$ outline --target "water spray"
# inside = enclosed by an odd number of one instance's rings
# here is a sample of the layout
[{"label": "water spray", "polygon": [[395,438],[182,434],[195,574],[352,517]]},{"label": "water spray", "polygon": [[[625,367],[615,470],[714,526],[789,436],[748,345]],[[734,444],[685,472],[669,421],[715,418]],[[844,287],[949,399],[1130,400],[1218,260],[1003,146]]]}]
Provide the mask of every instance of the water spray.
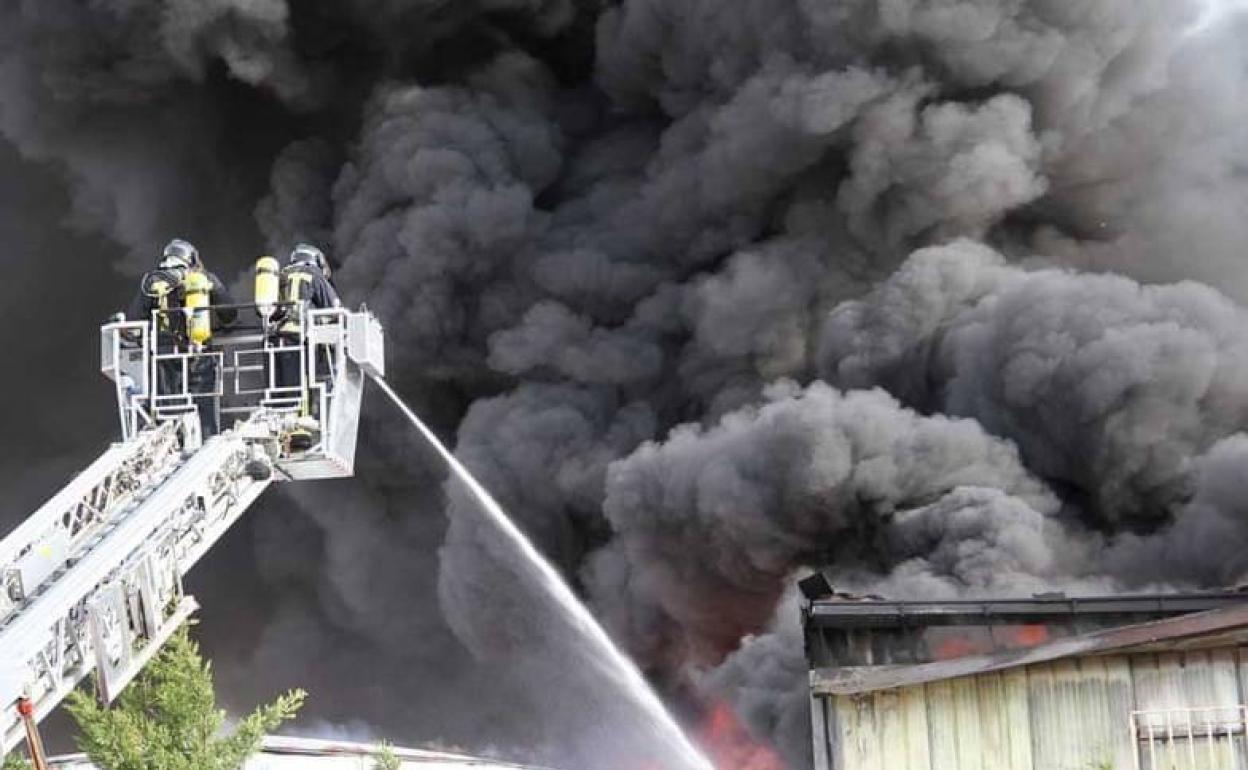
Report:
[{"label": "water spray", "polygon": [[382,377],[369,373],[373,380],[407,418],[412,425],[442,457],[455,475],[470,491],[490,518],[538,574],[541,584],[567,616],[576,630],[599,652],[606,663],[609,675],[645,713],[656,730],[660,732],[677,752],[681,767],[690,770],[713,770],[713,765],[689,740],[635,665],[616,645],[558,572],[515,524],[500,505],[469,471],[392,389]]}]

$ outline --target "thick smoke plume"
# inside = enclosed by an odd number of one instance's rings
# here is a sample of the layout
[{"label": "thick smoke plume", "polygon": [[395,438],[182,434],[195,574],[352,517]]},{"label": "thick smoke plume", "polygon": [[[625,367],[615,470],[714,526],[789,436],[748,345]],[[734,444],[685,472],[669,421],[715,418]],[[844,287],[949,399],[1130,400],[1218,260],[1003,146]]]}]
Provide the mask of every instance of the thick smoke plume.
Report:
[{"label": "thick smoke plume", "polygon": [[[723,700],[798,767],[805,756],[803,665],[788,586],[803,568],[827,568],[843,585],[897,596],[1227,584],[1242,577],[1247,532],[1240,499],[1248,360],[1242,244],[1248,242],[1243,25],[1232,16],[1206,26],[1200,0],[354,0],[48,0],[0,7],[1,230],[15,245],[3,301],[14,329],[46,309],[12,288],[50,283],[64,348],[114,307],[166,237],[187,235],[226,276],[303,238],[327,245],[343,295],[377,310],[387,327],[395,381],[569,577],[687,719]],[[413,742],[434,739],[568,767],[620,767],[620,754],[592,749],[629,716],[577,668],[532,589],[474,512],[379,408],[370,406],[358,481],[275,496],[226,541],[199,578],[206,638],[230,695],[242,701],[281,686],[307,685],[317,717]],[[41,465],[63,472],[108,435],[107,399],[91,400],[90,366],[66,387],[67,368],[28,367],[1,450],[7,479],[28,473],[28,435],[39,435]],[[8,334],[14,355],[47,360],[37,335]],[[64,420],[35,420],[26,404],[54,392]],[[111,275],[111,301],[94,290]]]},{"label": "thick smoke plume", "polygon": [[[780,382],[766,393],[769,404],[737,411],[707,430],[691,425],[676,429],[663,445],[646,444],[609,470],[604,508],[615,535],[592,559],[590,585],[606,617],[647,660],[670,659],[677,667],[692,660],[716,660],[737,645],[742,636],[765,625],[796,566],[803,564],[895,563],[901,559],[928,557],[933,570],[958,585],[980,585],[1010,570],[1043,582],[1053,571],[1045,518],[1055,513],[1058,501],[1023,468],[1013,445],[987,435],[976,422],[918,416],[879,390],[840,393],[819,382],[805,390]],[[962,551],[956,559],[940,552],[951,547]],[[706,558],[688,559],[690,553],[708,554]]]},{"label": "thick smoke plume", "polygon": [[1118,275],[1085,275],[1054,269],[1029,271],[1010,266],[987,247],[963,242],[921,251],[865,299],[840,305],[829,317],[823,338],[823,375],[844,387],[884,386],[919,408],[974,418],[988,430],[1016,442],[1033,470],[1079,495],[1085,509],[1106,524],[1145,528],[1162,520],[1190,494],[1191,462],[1219,439],[1240,430],[1248,419],[1248,405],[1242,398],[1248,379],[1248,338],[1242,333],[1248,314],[1212,288],[1192,283],[1146,287]]}]

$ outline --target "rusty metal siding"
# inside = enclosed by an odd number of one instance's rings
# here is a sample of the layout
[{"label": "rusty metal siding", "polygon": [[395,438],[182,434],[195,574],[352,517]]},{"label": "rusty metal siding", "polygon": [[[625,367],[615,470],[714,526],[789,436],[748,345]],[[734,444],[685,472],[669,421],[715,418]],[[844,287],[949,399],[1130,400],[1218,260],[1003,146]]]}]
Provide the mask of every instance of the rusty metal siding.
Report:
[{"label": "rusty metal siding", "polygon": [[1164,710],[1226,708],[1228,715],[1244,704],[1248,685],[1248,651],[1230,648],[1207,651],[1074,658],[864,694],[817,696],[829,751],[816,759],[816,770],[1085,770],[1104,767],[1120,770],[1156,766],[1185,770],[1248,770],[1248,750],[1242,730],[1230,737],[1208,740],[1199,727],[1183,727],[1195,738],[1163,746],[1169,754],[1148,756],[1132,733],[1132,725],[1162,724]]}]

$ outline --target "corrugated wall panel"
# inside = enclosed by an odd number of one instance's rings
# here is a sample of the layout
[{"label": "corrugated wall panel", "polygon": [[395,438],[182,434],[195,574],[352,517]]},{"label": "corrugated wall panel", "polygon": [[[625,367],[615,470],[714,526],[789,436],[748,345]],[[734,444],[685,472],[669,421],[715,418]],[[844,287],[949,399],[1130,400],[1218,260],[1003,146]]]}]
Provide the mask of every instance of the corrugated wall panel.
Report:
[{"label": "corrugated wall panel", "polygon": [[[1188,716],[1182,709],[1210,705],[1213,690],[1207,653],[1164,653],[1143,658],[1137,670],[1137,708],[1141,710],[1164,712],[1143,720],[1143,725],[1152,726],[1160,732],[1163,739],[1160,746],[1151,747],[1149,753],[1152,757],[1149,764],[1156,762],[1175,770],[1197,770],[1202,759],[1196,742],[1183,737],[1191,733]],[[1153,657],[1153,665],[1149,665],[1148,657]]]},{"label": "corrugated wall panel", "polygon": [[[1179,654],[1112,656],[1068,660],[860,696],[843,696],[827,701],[832,712],[827,719],[833,751],[832,770],[1087,770],[1103,767],[1130,770],[1136,765],[1129,719],[1132,711],[1224,707],[1229,718],[1244,700],[1248,687],[1248,652],[1228,650]],[[1247,770],[1242,728],[1236,726],[1235,742],[1182,739],[1186,716],[1171,719],[1178,741],[1154,741],[1156,770]],[[1146,742],[1141,768],[1150,768]],[[1157,717],[1155,722],[1164,737],[1165,718]],[[1203,736],[1201,726],[1196,716],[1192,731]]]},{"label": "corrugated wall panel", "polygon": [[1156,656],[1157,670],[1157,686],[1154,692],[1156,700],[1153,704],[1141,705],[1143,709],[1178,709],[1190,704],[1185,695],[1186,685],[1183,655],[1177,653],[1161,653]]},{"label": "corrugated wall panel", "polygon": [[975,677],[974,681],[980,723],[982,728],[981,751],[984,758],[982,765],[989,770],[999,770],[1009,756],[1009,738],[1008,731],[1005,686],[1001,675],[996,672]]},{"label": "corrugated wall panel", "polygon": [[[1243,732],[1236,726],[1234,735],[1226,735],[1226,727],[1236,721],[1239,706],[1243,701],[1237,655],[1233,650],[1221,650],[1132,656],[1131,663],[1136,692],[1135,709],[1157,713],[1141,716],[1143,768],[1156,766],[1178,770],[1243,770],[1245,765]],[[1152,744],[1147,739],[1149,725],[1155,730]],[[1193,713],[1191,709],[1213,709]],[[1211,731],[1216,731],[1216,737],[1208,737]]]},{"label": "corrugated wall panel", "polygon": [[846,767],[858,770],[887,770],[882,765],[879,749],[880,736],[876,728],[872,694],[837,699],[839,721],[841,730],[841,746]]},{"label": "corrugated wall panel", "polygon": [[857,770],[935,770],[929,745],[929,727],[927,721],[927,700],[923,686],[859,696],[842,696],[826,702],[833,706],[836,715],[827,725],[833,731],[831,769],[850,768]]},{"label": "corrugated wall panel", "polygon": [[950,681],[929,683],[925,688],[927,699],[927,718],[929,729],[929,742],[932,770],[960,770],[957,730],[957,722],[953,686]]},{"label": "corrugated wall panel", "polygon": [[857,709],[858,728],[860,732],[859,753],[862,769],[867,770],[891,770],[885,762],[881,729],[883,722],[875,707],[876,696],[872,694],[857,699],[855,704]]},{"label": "corrugated wall panel", "polygon": [[[1130,663],[1135,695],[1134,709],[1144,711],[1165,709],[1170,707],[1164,692],[1157,656],[1153,655],[1136,655],[1130,657]],[[1149,716],[1138,721],[1142,737],[1149,728],[1164,729],[1164,720],[1159,716]],[[1154,750],[1150,746],[1150,753]]]},{"label": "corrugated wall panel", "polygon": [[902,712],[900,691],[896,690],[874,692],[873,705],[878,729],[881,763],[885,769],[904,766],[907,754],[908,735],[905,722],[905,716]]},{"label": "corrugated wall panel", "polygon": [[1180,655],[1178,663],[1181,670],[1179,674],[1184,702],[1191,705],[1217,705],[1215,680],[1216,674],[1212,661],[1211,653],[1207,651],[1196,651]]},{"label": "corrugated wall panel", "polygon": [[1007,730],[1009,737],[1009,770],[1031,770],[1034,766],[1032,747],[1030,707],[1028,695],[1028,677],[1025,669],[1020,668],[1007,671],[1002,674],[1005,696],[1005,706],[1002,710],[1006,717]]},{"label": "corrugated wall panel", "polygon": [[1099,759],[1097,755],[1098,747],[1090,745],[1089,722],[1094,709],[1093,704],[1089,700],[1089,695],[1103,688],[1103,684],[1083,674],[1076,659],[1063,659],[1051,664],[1054,679],[1055,717],[1054,729],[1045,739],[1055,750],[1049,764],[1039,765],[1043,770],[1088,767]]},{"label": "corrugated wall panel", "polygon": [[929,770],[926,719],[921,687],[918,691],[917,711],[915,707],[915,687],[907,690],[894,690],[875,693],[874,705],[880,737],[880,752],[885,770],[896,768],[913,768],[917,770]]},{"label": "corrugated wall panel", "polygon": [[1116,739],[1112,735],[1127,731],[1127,711],[1119,711],[1115,704],[1127,699],[1129,687],[1126,677],[1119,670],[1112,676],[1105,661],[1069,659],[1027,668],[1033,767],[1037,770],[1061,770],[1101,767],[1121,756],[1130,759],[1130,737]]},{"label": "corrugated wall panel", "polygon": [[926,692],[924,687],[912,687],[901,690],[901,704],[904,715],[907,735],[905,764],[894,766],[910,770],[933,770],[929,737],[930,733]]},{"label": "corrugated wall panel", "polygon": [[1219,727],[1237,718],[1236,708],[1239,704],[1238,673],[1230,650],[1215,650],[1185,655],[1189,676],[1185,678],[1189,686],[1186,693],[1189,702],[1193,707],[1214,709],[1196,714],[1192,731],[1201,736],[1194,743],[1201,765],[1218,769],[1239,770],[1241,763],[1237,743],[1234,738],[1218,737]]},{"label": "corrugated wall panel", "polygon": [[1072,670],[1069,692],[1066,696],[1074,706],[1076,718],[1076,727],[1071,736],[1070,756],[1072,760],[1081,758],[1086,767],[1103,767],[1112,764],[1114,752],[1112,733],[1123,731],[1126,722],[1120,718],[1116,725],[1111,725],[1114,715],[1110,714],[1109,677],[1105,662],[1097,657],[1080,660],[1071,660]]},{"label": "corrugated wall panel", "polygon": [[1126,656],[1110,656],[1100,659],[1105,667],[1107,686],[1107,742],[1110,746],[1108,754],[1111,759],[1111,767],[1123,770],[1128,770],[1133,767],[1136,747],[1132,739],[1130,727],[1130,714],[1134,709],[1135,695],[1130,662]]},{"label": "corrugated wall panel", "polygon": [[1054,676],[1050,666],[1034,666],[1027,670],[1028,700],[1030,708],[1030,731],[1033,767],[1038,768],[1046,768],[1055,767],[1061,756],[1061,746],[1053,744],[1053,736],[1060,736],[1060,724]]},{"label": "corrugated wall panel", "polygon": [[985,750],[984,717],[981,712],[976,679],[973,677],[958,678],[951,682],[953,695],[956,726],[956,735],[958,750],[958,770],[995,770],[995,767],[985,767]]},{"label": "corrugated wall panel", "polygon": [[[1229,655],[1234,661],[1236,667],[1239,703],[1243,704],[1248,703],[1248,648],[1240,648]],[[1248,768],[1248,736],[1242,736],[1237,740],[1231,739],[1237,748],[1236,754],[1238,765],[1237,770]]]},{"label": "corrugated wall panel", "polygon": [[1235,657],[1239,683],[1240,703],[1248,703],[1248,648],[1239,648],[1236,652]]},{"label": "corrugated wall panel", "polygon": [[1213,650],[1210,654],[1210,660],[1214,682],[1214,703],[1219,706],[1237,706],[1243,702],[1240,692],[1237,659],[1235,651],[1229,649]]}]

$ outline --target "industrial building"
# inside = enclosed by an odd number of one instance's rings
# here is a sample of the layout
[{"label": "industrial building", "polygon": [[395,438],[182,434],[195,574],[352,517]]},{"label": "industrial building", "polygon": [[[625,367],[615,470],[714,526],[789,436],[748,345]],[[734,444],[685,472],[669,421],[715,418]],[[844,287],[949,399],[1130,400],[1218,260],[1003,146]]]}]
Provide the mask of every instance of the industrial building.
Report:
[{"label": "industrial building", "polygon": [[[376,770],[379,766],[378,746],[347,742],[272,736],[266,738],[263,749],[247,762],[244,770]],[[457,754],[417,749],[394,748],[393,753],[403,770],[534,770],[509,763]],[[95,770],[95,766],[81,755],[51,758],[50,763],[55,770]]]},{"label": "industrial building", "polygon": [[815,770],[1241,770],[1248,767],[1248,594],[1234,592],[1074,599],[1058,595],[999,601],[903,602],[849,597],[816,590],[807,582],[803,625],[809,662]]}]

